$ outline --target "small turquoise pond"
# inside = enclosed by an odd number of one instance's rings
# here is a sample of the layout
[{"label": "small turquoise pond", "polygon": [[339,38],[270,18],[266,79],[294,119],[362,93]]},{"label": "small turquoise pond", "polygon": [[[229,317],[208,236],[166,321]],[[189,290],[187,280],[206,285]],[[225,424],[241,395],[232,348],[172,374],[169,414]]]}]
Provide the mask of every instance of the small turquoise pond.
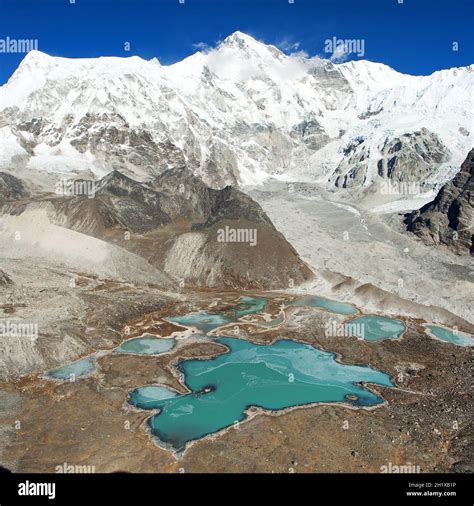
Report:
[{"label": "small turquoise pond", "polygon": [[215,341],[228,347],[229,351],[215,358],[206,360],[186,360],[179,365],[185,377],[185,383],[192,393],[181,395],[167,392],[148,386],[136,389],[130,393],[129,402],[138,408],[147,409],[160,409],[160,413],[150,418],[149,424],[154,435],[178,451],[182,451],[188,442],[218,431],[246,418],[245,410],[250,406],[258,406],[268,410],[280,410],[291,407],[320,402],[347,402],[357,406],[372,406],[383,402],[382,398],[361,385],[361,381],[390,387],[394,385],[387,374],[364,366],[339,364],[333,354],[319,350],[309,345],[288,340],[281,340],[271,345],[257,345],[237,338],[221,337]]},{"label": "small turquoise pond", "polygon": [[331,312],[344,315],[348,315],[357,314],[357,310],[352,304],[343,302],[339,302],[328,299],[322,297],[314,296],[307,296],[294,300],[288,304],[295,306],[310,307],[316,307],[324,309]]},{"label": "small turquoise pond", "polygon": [[175,339],[161,339],[151,336],[143,336],[143,337],[131,339],[126,341],[116,349],[117,352],[126,353],[138,354],[155,355],[167,352],[173,349],[176,343]]},{"label": "small turquoise pond", "polygon": [[427,325],[427,327],[430,331],[437,339],[450,343],[461,346],[474,346],[474,338],[467,334],[457,331],[453,331],[449,329],[442,327],[434,325]]},{"label": "small turquoise pond", "polygon": [[232,320],[223,314],[214,314],[202,311],[203,312],[190,313],[180,316],[174,316],[165,318],[170,322],[187,326],[195,327],[200,331],[205,334],[216,328],[231,322]]},{"label": "small turquoise pond", "polygon": [[235,319],[238,319],[242,317],[250,314],[254,314],[262,311],[266,307],[268,300],[264,298],[260,297],[254,297],[242,296],[240,300],[235,309],[231,310],[229,314],[233,314]]},{"label": "small turquoise pond", "polygon": [[206,334],[212,330],[219,327],[236,321],[245,315],[258,313],[264,309],[267,303],[267,299],[259,297],[241,297],[239,303],[232,309],[227,311],[216,313],[201,311],[180,316],[167,317],[166,320],[178,324],[195,327],[200,331]]},{"label": "small turquoise pond", "polygon": [[95,370],[94,356],[90,356],[85,358],[71,363],[66,365],[59,368],[48,371],[47,376],[55,379],[66,380],[72,380],[78,377],[84,376],[91,372]]},{"label": "small turquoise pond", "polygon": [[364,316],[356,318],[347,323],[346,324],[350,334],[368,341],[378,341],[388,339],[394,339],[399,338],[406,328],[404,324],[401,320],[372,315],[370,316]]}]

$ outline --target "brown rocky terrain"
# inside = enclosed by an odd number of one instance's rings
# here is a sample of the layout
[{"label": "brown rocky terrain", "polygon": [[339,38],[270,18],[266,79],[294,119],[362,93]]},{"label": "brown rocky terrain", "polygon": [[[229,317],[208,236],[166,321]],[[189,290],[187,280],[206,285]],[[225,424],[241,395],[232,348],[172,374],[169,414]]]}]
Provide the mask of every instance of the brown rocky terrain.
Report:
[{"label": "brown rocky terrain", "polygon": [[[146,420],[151,413],[131,408],[126,401],[129,390],[147,384],[159,383],[183,391],[175,369],[177,361],[184,358],[211,357],[222,352],[222,347],[207,340],[183,339],[174,351],[157,357],[113,354],[105,354],[97,359],[97,373],[73,382],[57,382],[35,375],[0,384],[1,465],[15,471],[54,472],[56,466],[64,463],[94,467],[96,472],[132,471],[138,472],[380,472],[383,465],[418,465],[420,472],[471,472],[473,468],[471,412],[473,401],[470,385],[471,350],[430,339],[417,320],[403,318],[408,329],[401,339],[394,341],[367,342],[345,337],[325,337],[323,327],[331,315],[321,310],[297,308],[288,313],[291,326],[252,333],[250,339],[256,342],[272,342],[281,335],[336,353],[343,363],[365,363],[392,374],[396,388],[374,388],[387,402],[373,409],[356,409],[343,405],[318,405],[273,413],[251,410],[252,417],[238,426],[195,442],[179,457],[157,445],[147,431]],[[235,298],[235,294],[202,293],[193,301],[180,306],[180,311],[204,308],[217,301],[218,310]],[[162,308],[143,318],[130,320],[132,332],[143,323],[160,320],[168,311]],[[269,294],[262,294],[269,297],[273,308],[282,303]]]}]

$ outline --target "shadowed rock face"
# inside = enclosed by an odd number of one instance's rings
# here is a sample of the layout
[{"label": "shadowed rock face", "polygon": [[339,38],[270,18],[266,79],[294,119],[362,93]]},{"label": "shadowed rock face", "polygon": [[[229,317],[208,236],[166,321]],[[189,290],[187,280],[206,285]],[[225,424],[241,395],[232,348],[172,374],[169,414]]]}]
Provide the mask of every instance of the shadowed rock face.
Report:
[{"label": "shadowed rock face", "polygon": [[92,196],[83,195],[52,197],[41,200],[41,205],[48,206],[48,212],[51,218],[56,224],[102,239],[108,231],[117,231],[143,233],[156,229],[170,222],[170,218],[163,209],[162,197],[150,188],[129,178],[117,171],[113,171],[97,182],[85,182],[93,184],[94,192]]},{"label": "shadowed rock face", "polygon": [[9,285],[13,283],[11,279],[4,271],[0,270],[0,286],[5,286]]},{"label": "shadowed rock face", "polygon": [[474,254],[473,235],[473,222],[474,216],[473,212],[474,194],[474,149],[472,149],[454,179],[443,186],[435,199],[418,210],[405,215],[405,222],[408,230],[416,234],[426,242],[433,244],[443,244],[447,246],[453,251],[459,254]]},{"label": "shadowed rock face", "polygon": [[155,268],[188,287],[209,287],[274,289],[291,287],[312,278],[313,274],[280,232],[279,233],[261,207],[246,194],[230,186],[218,191],[209,187],[185,168],[167,170],[148,185],[133,180],[115,170],[94,184],[94,195],[58,196],[47,195],[21,203],[11,202],[3,206],[3,212],[12,215],[20,215],[28,209],[44,209],[52,223],[114,244],[143,258]]},{"label": "shadowed rock face", "polygon": [[15,200],[28,197],[29,193],[26,189],[25,185],[21,180],[10,174],[4,172],[0,172],[0,201]]},{"label": "shadowed rock face", "polygon": [[201,180],[185,168],[167,170],[155,180],[154,185],[156,191],[163,193],[167,196],[165,207],[168,214],[174,218],[185,217],[195,222],[194,228],[203,228],[208,227],[223,219],[238,220],[248,220],[252,222],[272,224],[261,207],[247,195],[231,186],[227,186],[221,190],[216,190],[209,187]]}]

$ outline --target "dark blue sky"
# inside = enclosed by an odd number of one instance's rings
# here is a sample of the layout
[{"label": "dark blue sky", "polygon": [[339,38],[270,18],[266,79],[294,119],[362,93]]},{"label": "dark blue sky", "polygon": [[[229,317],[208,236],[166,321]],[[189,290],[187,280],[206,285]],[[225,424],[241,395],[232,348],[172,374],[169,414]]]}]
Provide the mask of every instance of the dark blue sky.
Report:
[{"label": "dark blue sky", "polygon": [[[72,57],[90,57],[104,55],[128,56],[138,55],[147,59],[156,56],[164,64],[174,63],[196,51],[194,44],[203,43],[211,45],[238,29],[266,42],[278,45],[285,41],[289,45],[299,43],[299,49],[313,55],[323,55],[324,41],[335,36],[341,39],[365,39],[365,59],[385,63],[402,72],[416,74],[428,74],[438,69],[467,65],[474,62],[473,28],[474,0],[403,0],[403,4],[398,4],[398,0],[294,0],[294,5],[285,0],[185,0],[184,6],[177,0],[75,0],[75,4],[70,4],[70,0],[0,0],[0,38],[38,39],[39,49],[53,55]],[[24,55],[0,53],[0,84],[6,81],[21,61]],[[459,43],[459,51],[454,52],[451,45],[455,41]],[[130,42],[131,48],[129,52],[124,51],[124,42]]]}]

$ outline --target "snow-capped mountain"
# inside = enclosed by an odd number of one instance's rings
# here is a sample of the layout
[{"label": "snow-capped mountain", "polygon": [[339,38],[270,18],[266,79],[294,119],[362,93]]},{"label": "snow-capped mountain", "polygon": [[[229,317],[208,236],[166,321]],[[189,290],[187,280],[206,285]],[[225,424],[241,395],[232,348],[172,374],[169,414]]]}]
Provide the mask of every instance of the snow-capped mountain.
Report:
[{"label": "snow-capped mountain", "polygon": [[385,65],[362,60],[339,64],[318,58],[288,56],[273,46],[264,44],[241,32],[235,32],[213,50],[196,53],[175,65],[163,66],[155,59],[104,57],[93,59],[69,59],[49,56],[36,50],[28,53],[7,84],[0,88],[0,171],[35,170],[64,175],[88,172],[99,178],[114,168],[140,180],[151,180],[167,169],[186,165],[209,184],[219,188],[229,183],[244,185],[258,184],[271,177],[289,181],[319,182],[330,188],[371,187],[385,181],[422,183],[422,192],[437,188],[455,174],[473,144],[474,124],[474,65],[435,72],[429,76],[404,75]]}]

